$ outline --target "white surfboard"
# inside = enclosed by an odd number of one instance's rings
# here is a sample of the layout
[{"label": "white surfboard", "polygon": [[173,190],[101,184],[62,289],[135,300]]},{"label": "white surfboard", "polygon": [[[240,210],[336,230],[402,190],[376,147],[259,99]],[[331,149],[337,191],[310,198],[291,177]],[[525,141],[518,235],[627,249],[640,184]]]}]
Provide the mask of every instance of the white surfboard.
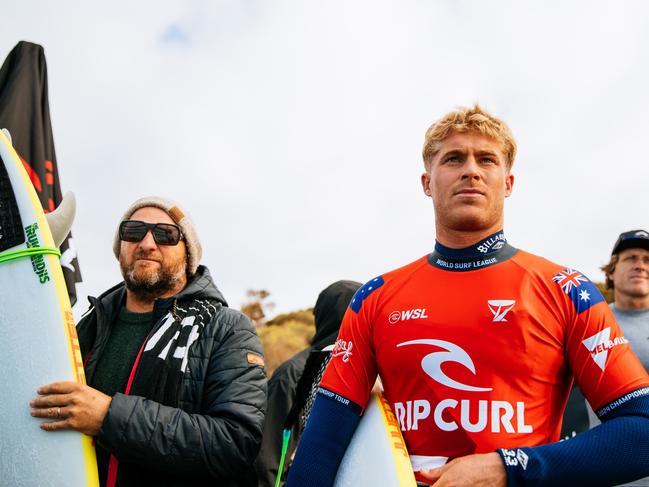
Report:
[{"label": "white surfboard", "polygon": [[373,393],[338,470],[334,485],[338,487],[417,487],[408,452],[397,421],[387,401],[382,394]]},{"label": "white surfboard", "polygon": [[[36,388],[47,383],[63,380],[85,382],[75,327],[65,284],[58,257],[49,253],[20,257],[0,263],[0,390],[0,485],[16,487],[37,487],[98,486],[96,460],[91,438],[74,431],[45,432],[38,427],[42,420],[30,416],[29,401],[36,396]],[[21,162],[5,134],[0,131],[0,260],[17,251],[36,247],[55,248],[51,233],[36,193]]]}]

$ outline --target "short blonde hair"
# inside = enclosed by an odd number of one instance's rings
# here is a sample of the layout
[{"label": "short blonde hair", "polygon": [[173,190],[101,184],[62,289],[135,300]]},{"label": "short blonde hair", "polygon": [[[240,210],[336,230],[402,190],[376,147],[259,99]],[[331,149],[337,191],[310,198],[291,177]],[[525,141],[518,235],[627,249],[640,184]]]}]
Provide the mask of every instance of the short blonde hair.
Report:
[{"label": "short blonde hair", "polygon": [[464,133],[469,132],[476,132],[494,139],[502,144],[506,159],[507,169],[510,170],[513,165],[516,153],[516,143],[511,131],[505,122],[495,117],[486,111],[478,104],[474,104],[471,108],[461,107],[447,114],[439,120],[432,124],[426,132],[423,150],[423,158],[426,171],[430,170],[432,161],[438,152],[443,141],[454,132]]}]

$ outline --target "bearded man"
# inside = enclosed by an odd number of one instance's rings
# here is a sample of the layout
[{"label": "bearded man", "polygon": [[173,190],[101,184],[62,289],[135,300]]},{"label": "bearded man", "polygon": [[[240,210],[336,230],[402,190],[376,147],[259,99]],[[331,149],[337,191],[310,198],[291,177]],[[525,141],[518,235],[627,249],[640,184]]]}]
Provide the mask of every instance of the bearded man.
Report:
[{"label": "bearded man", "polygon": [[266,384],[261,346],[253,326],[243,314],[229,308],[206,267],[200,264],[202,249],[193,222],[176,203],[160,197],[148,197],[136,201],[126,212],[115,235],[114,252],[119,261],[124,281],[96,298],[89,298],[92,307],[77,326],[88,386],[64,381],[39,387],[37,398],[30,403],[32,416],[53,419],[40,425],[46,431],[73,429],[95,437],[101,486],[155,486],[256,485],[248,468],[256,456],[261,440],[266,398]]}]

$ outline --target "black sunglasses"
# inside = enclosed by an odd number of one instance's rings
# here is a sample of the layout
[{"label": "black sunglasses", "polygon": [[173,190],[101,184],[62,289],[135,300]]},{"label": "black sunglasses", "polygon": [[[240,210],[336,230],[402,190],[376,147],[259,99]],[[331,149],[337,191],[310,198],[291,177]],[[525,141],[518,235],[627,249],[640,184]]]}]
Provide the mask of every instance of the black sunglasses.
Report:
[{"label": "black sunglasses", "polygon": [[174,224],[164,223],[150,223],[134,220],[125,220],[120,223],[119,230],[119,236],[121,240],[133,243],[140,242],[145,236],[150,229],[157,245],[177,245],[182,236],[180,227]]}]

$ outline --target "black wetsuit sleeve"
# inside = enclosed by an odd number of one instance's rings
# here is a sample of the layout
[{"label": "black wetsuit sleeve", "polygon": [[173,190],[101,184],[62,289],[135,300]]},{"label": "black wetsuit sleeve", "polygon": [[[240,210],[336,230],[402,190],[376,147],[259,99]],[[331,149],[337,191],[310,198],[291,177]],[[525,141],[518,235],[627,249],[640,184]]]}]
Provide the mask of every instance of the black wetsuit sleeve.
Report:
[{"label": "black wetsuit sleeve", "polygon": [[338,468],[360,419],[361,409],[358,405],[326,389],[320,388],[317,394],[312,411],[297,449],[296,456],[289,472],[287,487],[329,487],[333,485]]},{"label": "black wetsuit sleeve", "polygon": [[568,440],[532,448],[502,449],[498,450],[505,465],[508,487],[529,486],[544,486],[553,487],[582,485],[592,487],[617,485],[649,476],[649,387],[630,393],[636,396],[619,404],[624,398],[613,401],[614,408],[606,407],[601,409],[609,412],[600,415],[601,424]]}]

